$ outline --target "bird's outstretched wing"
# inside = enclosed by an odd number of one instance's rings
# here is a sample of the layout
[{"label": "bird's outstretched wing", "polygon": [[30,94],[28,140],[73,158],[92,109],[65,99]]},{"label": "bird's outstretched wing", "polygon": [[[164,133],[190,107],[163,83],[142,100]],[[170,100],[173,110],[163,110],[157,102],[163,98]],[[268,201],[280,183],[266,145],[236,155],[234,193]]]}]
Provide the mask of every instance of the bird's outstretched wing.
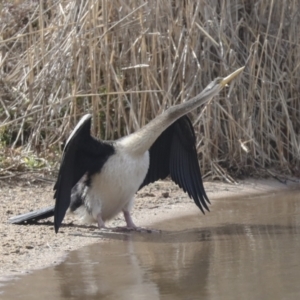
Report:
[{"label": "bird's outstretched wing", "polygon": [[204,209],[209,210],[207,203],[210,203],[203,186],[196,148],[196,140],[194,130],[190,120],[187,116],[183,116],[175,122],[167,129],[162,133],[149,150],[150,154],[150,165],[145,179],[140,188],[150,183],[160,179],[163,179],[170,175],[171,179],[192,198],[201,211],[204,213]]},{"label": "bird's outstretched wing", "polygon": [[57,233],[67,210],[70,204],[71,192],[72,189],[75,185],[86,173],[88,177],[100,171],[103,165],[110,155],[114,154],[114,148],[110,143],[99,141],[95,139],[90,135],[91,123],[91,115],[84,115],[71,134],[65,146],[57,180],[54,187],[55,192],[54,197],[56,201],[54,211],[54,221],[55,231]]}]

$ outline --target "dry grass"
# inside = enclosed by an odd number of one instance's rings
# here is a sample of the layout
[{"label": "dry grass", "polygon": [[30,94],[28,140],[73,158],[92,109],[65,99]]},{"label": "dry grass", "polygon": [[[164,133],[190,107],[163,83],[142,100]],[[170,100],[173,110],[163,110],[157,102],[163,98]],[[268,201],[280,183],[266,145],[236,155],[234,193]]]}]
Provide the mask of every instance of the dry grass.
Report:
[{"label": "dry grass", "polygon": [[245,71],[233,87],[223,92],[200,114],[200,109],[192,114],[198,138],[198,149],[204,174],[231,180],[227,173],[236,175],[245,174],[250,175],[257,170],[273,168],[281,172],[299,175],[300,159],[300,75],[299,42],[300,6],[298,0],[276,1],[227,0],[187,1],[91,0],[84,1],[76,0],[14,1],[0,3],[0,48],[0,141],[3,151],[0,160],[5,166],[0,173],[11,166],[6,155],[8,146],[13,154],[20,147],[22,153],[32,151],[36,157],[47,157],[61,146],[75,124],[84,113],[91,112],[94,117],[93,133],[104,139],[113,139],[132,132],[149,121],[166,107],[183,101],[197,94],[215,77],[224,76],[248,62]]}]

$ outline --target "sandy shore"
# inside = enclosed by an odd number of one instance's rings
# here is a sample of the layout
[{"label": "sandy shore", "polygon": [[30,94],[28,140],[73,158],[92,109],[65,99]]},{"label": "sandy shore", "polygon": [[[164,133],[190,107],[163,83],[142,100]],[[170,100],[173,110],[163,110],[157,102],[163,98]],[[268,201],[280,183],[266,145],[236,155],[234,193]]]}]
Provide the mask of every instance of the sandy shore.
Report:
[{"label": "sandy shore", "polygon": [[[98,230],[96,226],[86,226],[81,224],[76,216],[68,215],[58,234],[54,233],[52,218],[41,222],[37,225],[12,225],[7,222],[8,218],[16,215],[47,206],[53,203],[52,185],[38,182],[32,182],[20,181],[13,184],[0,182],[1,193],[0,198],[1,203],[0,210],[1,219],[0,228],[1,241],[0,246],[0,280],[7,280],[14,276],[23,274],[61,262],[66,256],[68,252],[89,244],[101,241],[100,237],[94,238],[90,234]],[[198,208],[176,185],[168,181],[151,184],[138,193],[133,213],[136,225],[149,227],[156,222],[192,212],[197,212]],[[210,208],[211,212],[204,216],[198,213],[205,226],[205,220],[214,209],[214,201],[231,197],[243,197],[287,190],[300,185],[298,180],[284,184],[272,179],[262,180],[249,179],[241,181],[237,184],[228,184],[217,182],[206,182],[205,187],[212,204]],[[109,226],[123,225],[123,219],[121,215],[111,222]]]}]

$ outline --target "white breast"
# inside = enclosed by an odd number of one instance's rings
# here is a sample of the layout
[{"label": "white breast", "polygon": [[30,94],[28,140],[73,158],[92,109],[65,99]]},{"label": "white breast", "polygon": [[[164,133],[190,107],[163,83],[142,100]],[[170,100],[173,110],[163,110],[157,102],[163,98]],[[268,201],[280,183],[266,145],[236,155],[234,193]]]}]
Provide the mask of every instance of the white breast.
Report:
[{"label": "white breast", "polygon": [[112,218],[124,209],[130,209],[133,203],[134,196],[146,176],[149,166],[149,151],[139,156],[134,156],[116,144],[116,153],[110,157],[104,165],[100,173],[93,175],[90,188],[88,189],[86,199],[86,204],[95,221],[100,212],[103,220],[104,221]]}]

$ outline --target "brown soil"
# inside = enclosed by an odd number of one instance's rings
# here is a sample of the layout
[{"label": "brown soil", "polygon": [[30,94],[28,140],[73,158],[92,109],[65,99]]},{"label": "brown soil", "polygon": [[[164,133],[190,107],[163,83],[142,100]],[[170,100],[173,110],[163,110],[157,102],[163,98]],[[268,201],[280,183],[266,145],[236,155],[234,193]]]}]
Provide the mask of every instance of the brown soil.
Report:
[{"label": "brown soil", "polygon": [[[28,273],[33,270],[56,264],[63,260],[68,252],[103,239],[98,236],[92,237],[99,229],[95,226],[83,226],[75,215],[67,215],[58,234],[54,234],[53,223],[53,218],[46,220],[40,221],[38,225],[13,225],[6,222],[10,217],[53,204],[53,196],[52,185],[33,181],[27,182],[23,180],[12,183],[0,182],[1,193],[0,198],[0,213],[1,217],[0,230],[1,239],[0,248],[0,280],[6,280],[13,276]],[[175,217],[176,215],[198,210],[192,201],[176,185],[169,181],[163,181],[148,186],[138,193],[133,211],[133,217],[137,225],[148,226],[163,219]],[[231,185],[218,182],[211,182],[205,183],[205,187],[212,204],[211,209],[213,214],[213,202],[217,199],[229,197],[241,197],[247,195],[261,194],[279,190],[290,189],[295,183],[286,185],[274,180],[246,180],[235,185]],[[123,225],[123,219],[121,215],[107,225],[112,226]],[[199,217],[205,222],[205,218],[209,218],[209,214],[202,216],[199,212]]]}]

